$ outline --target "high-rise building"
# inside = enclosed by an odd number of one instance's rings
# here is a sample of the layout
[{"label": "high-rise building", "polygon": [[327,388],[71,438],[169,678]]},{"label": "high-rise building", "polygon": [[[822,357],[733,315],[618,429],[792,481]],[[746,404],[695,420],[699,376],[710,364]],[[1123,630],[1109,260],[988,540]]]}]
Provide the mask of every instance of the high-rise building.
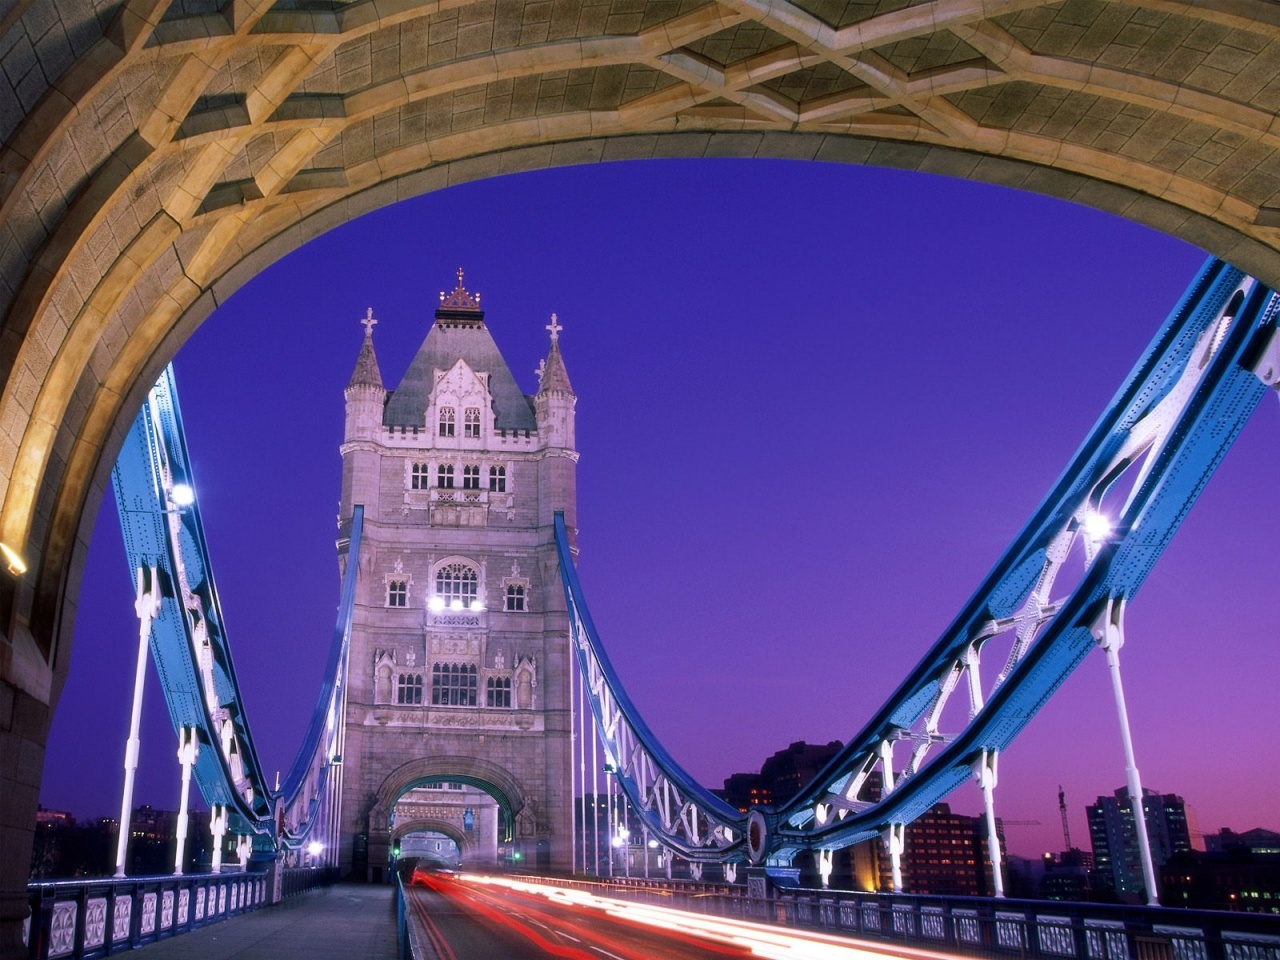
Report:
[{"label": "high-rise building", "polygon": [[[372,310],[365,319],[365,337],[347,388],[340,509],[339,560],[360,564],[351,641],[342,748],[340,868],[357,877],[380,878],[393,845],[419,831],[455,840],[464,864],[493,864],[500,855],[538,867],[570,868],[572,823],[568,623],[553,533],[554,514],[561,512],[575,537],[575,397],[561,356],[558,320],[552,315],[549,348],[534,396],[523,394],[487,327],[478,295],[467,291],[460,270],[456,289],[441,298],[421,347],[395,389],[385,389],[374,349]],[[478,804],[431,804],[442,783],[477,788],[493,801],[492,813]],[[351,519],[356,505],[365,508],[360,556],[349,557]]]},{"label": "high-rise building", "polygon": [[[1109,797],[1100,796],[1086,810],[1094,858],[1095,888],[1111,891],[1122,900],[1135,900],[1146,894],[1131,801],[1127,788],[1119,788]],[[1157,871],[1172,855],[1193,850],[1194,815],[1181,796],[1143,789],[1143,808],[1153,863]]]}]

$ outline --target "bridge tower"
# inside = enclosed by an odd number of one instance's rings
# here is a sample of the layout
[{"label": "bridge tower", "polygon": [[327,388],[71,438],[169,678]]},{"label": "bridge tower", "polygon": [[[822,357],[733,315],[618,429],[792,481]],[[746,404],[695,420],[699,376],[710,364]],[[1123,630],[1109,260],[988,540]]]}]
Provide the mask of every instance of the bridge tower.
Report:
[{"label": "bridge tower", "polygon": [[[540,367],[538,393],[523,395],[484,322],[478,294],[467,292],[459,269],[456,288],[441,300],[423,344],[396,389],[385,390],[374,349],[372,310],[352,378],[347,386],[340,524],[348,524],[355,504],[364,504],[365,519],[343,721],[340,867],[346,872],[376,880],[386,869],[392,837],[405,829],[406,816],[423,817],[422,804],[446,788],[480,789],[497,806],[480,818],[497,824],[469,844],[480,864],[518,856],[526,867],[571,867],[572,819],[568,624],[554,541],[554,515],[562,510],[572,530],[576,515],[574,412],[576,401],[559,349],[560,324],[552,315],[550,352]],[[443,831],[466,838],[476,819],[445,802],[432,818]],[[339,539],[340,562],[345,570],[347,541]]]}]

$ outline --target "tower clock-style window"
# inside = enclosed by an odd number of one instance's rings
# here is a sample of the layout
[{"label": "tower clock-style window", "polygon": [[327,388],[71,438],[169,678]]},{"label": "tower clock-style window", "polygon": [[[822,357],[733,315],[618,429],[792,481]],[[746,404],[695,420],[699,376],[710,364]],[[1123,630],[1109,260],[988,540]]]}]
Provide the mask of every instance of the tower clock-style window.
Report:
[{"label": "tower clock-style window", "polygon": [[401,580],[392,580],[388,582],[387,606],[392,607],[402,607],[406,606],[407,600],[407,581]]},{"label": "tower clock-style window", "polygon": [[428,464],[422,463],[413,463],[411,471],[411,488],[415,490],[427,489],[429,486],[429,468]]},{"label": "tower clock-style window", "polygon": [[469,407],[464,410],[464,436],[468,438],[480,438],[480,412],[479,408]]},{"label": "tower clock-style window", "polygon": [[408,705],[421,704],[423,700],[423,678],[421,674],[402,674],[398,676],[397,691],[397,704]]},{"label": "tower clock-style window", "polygon": [[436,596],[446,609],[469,609],[478,599],[478,575],[475,569],[463,563],[452,563],[441,568],[436,574],[435,591]]},{"label": "tower clock-style window", "polygon": [[506,471],[504,466],[491,466],[489,470],[489,492],[506,492]]},{"label": "tower clock-style window", "polygon": [[444,437],[455,437],[455,411],[453,407],[441,407],[439,414],[439,436]]},{"label": "tower clock-style window", "polygon": [[487,679],[486,688],[486,707],[511,708],[511,678],[496,678],[492,677]]},{"label": "tower clock-style window", "polygon": [[432,705],[447,706],[475,706],[477,702],[477,667],[473,664],[437,664],[432,667]]},{"label": "tower clock-style window", "polygon": [[443,489],[452,489],[454,486],[454,469],[453,465],[442,464],[437,466],[437,487]]},{"label": "tower clock-style window", "polygon": [[520,584],[511,584],[506,587],[505,602],[505,610],[511,612],[522,612],[526,609],[525,604],[525,587]]},{"label": "tower clock-style window", "polygon": [[478,490],[480,487],[480,469],[479,465],[464,465],[463,470],[463,488],[470,490]]}]

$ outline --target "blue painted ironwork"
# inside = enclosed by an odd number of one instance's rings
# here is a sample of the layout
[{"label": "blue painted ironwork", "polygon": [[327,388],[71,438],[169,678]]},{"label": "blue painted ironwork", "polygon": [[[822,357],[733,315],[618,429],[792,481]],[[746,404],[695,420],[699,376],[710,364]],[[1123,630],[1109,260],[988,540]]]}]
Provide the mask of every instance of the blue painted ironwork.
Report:
[{"label": "blue painted ironwork", "polygon": [[341,763],[342,709],[348,673],[349,652],[363,524],[363,505],[355,505],[346,536],[339,544],[339,552],[346,557],[338,614],[321,691],[306,734],[283,786],[281,796],[286,811],[279,838],[280,845],[292,849],[299,848],[308,835],[315,821],[323,798],[331,791],[330,778]]},{"label": "blue painted ironwork", "polygon": [[130,429],[113,472],[113,484],[130,572],[156,570],[160,608],[151,630],[150,647],[175,731],[186,728],[196,729],[200,747],[192,773],[208,805],[227,806],[235,833],[273,833],[271,791],[256,754],[235,673],[197,501],[180,506],[173,497],[177,485],[195,489],[171,366],[159,378]]},{"label": "blue painted ironwork", "polygon": [[[585,604],[563,519],[557,517],[556,536],[575,650],[601,741],[621,787],[658,840],[690,859],[787,863],[798,851],[830,851],[882,834],[921,815],[1006,748],[1094,645],[1098,623],[1133,597],[1267,388],[1252,367],[1274,341],[1278,297],[1234,267],[1212,259],[1204,266],[1052,490],[960,613],[889,699],[818,776],[785,805],[740,814],[709,793],[678,767],[647,728],[612,669]],[[984,688],[979,671],[984,646],[999,635],[1008,635],[1011,650],[995,680]],[[964,681],[969,693],[968,721],[953,733],[942,729],[945,705]],[[1068,590],[1057,583],[1078,567],[1077,582]],[[896,767],[896,745],[907,744],[911,753]],[[1110,517],[1107,530],[1094,526],[1096,516]],[[880,793],[871,788],[872,774],[879,773]]]},{"label": "blue painted ironwork", "polygon": [[[225,805],[232,814],[232,832],[257,834],[268,848],[276,844],[296,850],[312,829],[340,758],[341,717],[358,563],[349,562],[343,577],[341,599],[323,686],[308,730],[282,791],[278,792],[268,784],[258,760],[236,678],[222,612],[214,582],[171,366],[158,380],[128,434],[113,473],[113,483],[130,571],[148,581],[153,574],[160,597],[159,610],[151,628],[150,647],[174,729],[195,729],[200,745],[193,773],[207,805]],[[350,559],[358,557],[364,508],[357,506],[341,547]],[[183,484],[193,493],[191,503],[176,503],[173,490]]]},{"label": "blue painted ironwork", "polygon": [[269,881],[265,873],[238,873],[167,876],[29,883],[27,890],[31,912],[27,936],[28,956],[33,960],[59,960],[63,958],[92,958],[125,951],[257,909],[269,902]]}]

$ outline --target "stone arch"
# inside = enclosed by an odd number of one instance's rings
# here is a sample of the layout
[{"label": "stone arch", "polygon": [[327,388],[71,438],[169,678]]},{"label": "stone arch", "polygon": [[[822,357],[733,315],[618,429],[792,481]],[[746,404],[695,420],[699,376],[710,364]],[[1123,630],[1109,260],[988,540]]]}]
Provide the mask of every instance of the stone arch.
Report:
[{"label": "stone arch", "polygon": [[389,833],[389,822],[391,810],[402,795],[414,786],[443,780],[469,782],[479,786],[492,788],[494,798],[510,817],[515,818],[527,804],[526,795],[515,776],[499,765],[481,758],[436,756],[411,760],[390,772],[379,786],[373,798],[368,814],[370,833]]},{"label": "stone arch", "polygon": [[466,845],[465,834],[457,829],[456,825],[444,820],[432,818],[424,818],[407,821],[403,824],[398,824],[391,833],[390,838],[393,844],[399,842],[408,834],[420,832],[435,832],[443,834],[451,839],[458,845],[459,849],[465,849]]},{"label": "stone arch", "polygon": [[[295,11],[264,3],[226,5],[226,12],[186,17],[183,4],[166,0],[123,0],[95,8],[19,3],[0,16],[5,76],[20,77],[22,114],[0,118],[0,538],[26,561],[25,575],[0,574],[0,685],[14,721],[0,733],[0,751],[39,771],[50,713],[70,661],[71,619],[91,521],[128,419],[166,361],[218,303],[266,265],[320,233],[383,204],[466,181],[524,170],[616,160],[697,156],[780,157],[917,169],[1030,190],[1112,212],[1189,241],[1280,287],[1280,102],[1263,84],[1280,74],[1280,9],[1270,0],[1133,0],[1104,4],[1042,0],[922,0],[891,10],[799,0],[714,0],[684,12],[665,4],[587,14],[573,9],[552,31],[548,6],[529,4],[530,29],[480,16],[448,56],[415,54],[437,3],[349,4],[332,11]],[[36,789],[5,779],[0,825],[21,832],[33,822]],[[22,856],[0,868],[0,936],[10,938],[23,889]],[[512,88],[512,110],[478,121],[467,101],[494,85]],[[590,94],[543,92],[543,80],[580,73]],[[1147,57],[1125,27],[1136,17],[1158,56]],[[393,69],[374,68],[372,50],[395,51]],[[1174,80],[1163,63],[1196,64]]]}]

